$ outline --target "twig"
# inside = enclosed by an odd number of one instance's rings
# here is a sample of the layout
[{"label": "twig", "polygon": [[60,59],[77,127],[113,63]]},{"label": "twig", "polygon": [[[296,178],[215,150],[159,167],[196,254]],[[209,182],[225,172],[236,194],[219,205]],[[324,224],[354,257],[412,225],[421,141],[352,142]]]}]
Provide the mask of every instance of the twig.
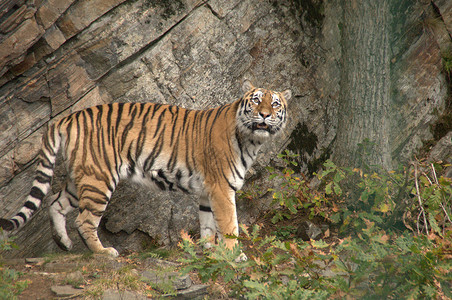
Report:
[{"label": "twig", "polygon": [[418,215],[416,224],[417,228],[417,232],[419,236],[420,235],[419,224],[420,216],[422,215],[422,211],[420,211]]},{"label": "twig", "polygon": [[436,184],[439,184],[436,173],[433,163],[431,163],[432,173]]},{"label": "twig", "polygon": [[430,179],[428,175],[424,172],[422,172],[422,173],[429,182],[431,186],[432,184],[433,186],[433,183]]},{"label": "twig", "polygon": [[[415,170],[415,184],[417,195],[418,200],[420,207],[421,213],[422,213],[425,225],[425,227],[427,235],[429,234],[428,226],[425,212],[423,207],[422,200],[420,196],[420,193],[418,181],[418,175],[417,164],[414,164]],[[418,233],[419,231],[419,225],[418,227]],[[417,219],[419,220],[419,218]],[[419,223],[419,221],[417,222]]]}]

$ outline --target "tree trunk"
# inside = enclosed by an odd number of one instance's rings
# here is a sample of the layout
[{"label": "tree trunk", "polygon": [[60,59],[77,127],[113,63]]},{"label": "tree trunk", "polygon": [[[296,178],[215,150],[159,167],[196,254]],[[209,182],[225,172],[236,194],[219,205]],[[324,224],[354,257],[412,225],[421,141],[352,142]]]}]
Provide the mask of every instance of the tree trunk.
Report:
[{"label": "tree trunk", "polygon": [[[338,125],[335,149],[333,155],[334,161],[340,166],[362,167],[376,165],[389,169],[391,165],[391,161],[389,141],[389,125],[388,114],[390,98],[390,54],[389,39],[390,19],[389,0],[344,0],[343,5],[342,51],[341,92],[340,96]],[[358,144],[365,145],[361,148]]]}]

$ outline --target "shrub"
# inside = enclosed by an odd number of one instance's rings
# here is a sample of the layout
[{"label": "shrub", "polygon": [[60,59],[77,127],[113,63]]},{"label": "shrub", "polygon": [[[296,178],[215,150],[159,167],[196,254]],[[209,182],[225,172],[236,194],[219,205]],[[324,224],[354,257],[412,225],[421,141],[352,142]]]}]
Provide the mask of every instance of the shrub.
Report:
[{"label": "shrub", "polygon": [[359,233],[357,238],[349,237],[345,239],[334,250],[338,258],[334,263],[337,269],[347,274],[347,283],[337,277],[333,284],[340,291],[357,298],[400,299],[434,299],[445,293],[450,297],[451,268],[450,253],[450,244],[443,240],[433,241],[423,235],[418,237],[406,232],[398,235],[390,234],[376,226],[374,222],[369,221],[366,228]]},{"label": "shrub", "polygon": [[319,299],[328,299],[328,292],[323,290],[321,282],[323,281],[319,273],[321,269],[315,261],[324,259],[311,251],[312,245],[308,243],[282,242],[273,236],[261,237],[259,226],[254,225],[249,232],[248,227],[242,226],[244,234],[242,240],[249,244],[248,260],[244,262],[235,262],[235,258],[240,254],[241,247],[237,247],[232,251],[228,250],[222,243],[204,251],[202,256],[197,255],[200,243],[195,243],[189,238],[184,238],[180,245],[189,256],[181,260],[185,265],[184,272],[197,271],[200,278],[204,283],[210,280],[216,281],[220,276],[230,290],[233,297],[243,297],[247,299],[311,299],[314,295]]},{"label": "shrub", "polygon": [[[279,154],[278,157],[285,163],[285,167],[280,170],[272,167],[266,167],[270,174],[268,179],[271,180],[278,179],[281,183],[277,190],[275,189],[270,189],[273,194],[272,205],[278,205],[284,209],[275,210],[272,222],[276,223],[284,219],[289,219],[303,209],[308,210],[310,219],[316,216],[328,218],[330,209],[332,204],[329,199],[322,194],[315,191],[310,188],[306,177],[301,173],[297,175],[292,167],[297,166],[296,155],[286,150],[285,153]],[[334,186],[336,190],[339,194],[338,186]]]},{"label": "shrub", "polygon": [[[324,163],[324,170],[317,175],[322,182],[318,191],[310,189],[304,177],[291,169],[291,154],[286,152],[282,157],[286,162],[286,167],[279,172],[269,167],[270,178],[278,177],[282,184],[280,189],[274,191],[274,203],[286,208],[276,213],[272,221],[276,223],[283,218],[291,218],[301,209],[308,209],[310,217],[318,215],[340,226],[340,236],[329,241],[311,241],[287,240],[291,228],[286,225],[271,235],[262,234],[259,226],[255,225],[250,229],[244,226],[240,245],[232,251],[227,250],[222,243],[198,255],[199,245],[186,236],[180,244],[188,256],[182,260],[185,264],[185,272],[196,271],[203,282],[220,280],[224,282],[233,296],[249,299],[330,299],[347,297],[368,299],[426,299],[451,297],[452,223],[450,219],[452,195],[451,178],[437,177],[442,165],[419,162],[389,172],[376,168],[358,169],[337,167],[331,160]],[[245,251],[249,259],[239,264],[233,260],[239,255],[246,244]],[[352,181],[355,188],[351,193],[347,187]]]},{"label": "shrub", "polygon": [[[334,196],[342,207],[329,217],[333,222],[341,224],[343,232],[348,228],[351,232],[357,228],[366,228],[366,220],[374,221],[380,228],[392,230],[402,230],[406,228],[418,234],[422,232],[428,234],[433,233],[443,236],[452,223],[451,219],[452,195],[452,179],[437,176],[437,171],[442,169],[441,164],[431,164],[416,162],[407,167],[401,167],[397,170],[391,171],[385,171],[380,169],[367,173],[360,169],[354,168],[339,168],[329,159],[324,165],[325,169],[316,176],[324,182],[324,192],[326,197]],[[346,188],[340,187],[343,181],[353,185],[353,191],[343,192]]]},{"label": "shrub", "polygon": [[[26,289],[29,283],[28,281],[20,280],[19,279],[22,274],[12,269],[7,268],[0,265],[0,299],[17,299],[17,297],[22,291]],[[14,243],[12,238],[7,238],[4,233],[2,229],[0,229],[0,251],[9,250],[17,247]]]}]

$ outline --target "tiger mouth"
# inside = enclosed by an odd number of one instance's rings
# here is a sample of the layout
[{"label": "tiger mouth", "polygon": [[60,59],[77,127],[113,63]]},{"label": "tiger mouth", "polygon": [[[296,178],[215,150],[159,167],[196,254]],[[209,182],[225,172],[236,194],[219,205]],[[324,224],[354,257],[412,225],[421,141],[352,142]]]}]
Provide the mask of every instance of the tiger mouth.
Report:
[{"label": "tiger mouth", "polygon": [[263,123],[254,123],[253,125],[253,129],[256,130],[262,130],[270,132],[270,128],[267,124]]}]

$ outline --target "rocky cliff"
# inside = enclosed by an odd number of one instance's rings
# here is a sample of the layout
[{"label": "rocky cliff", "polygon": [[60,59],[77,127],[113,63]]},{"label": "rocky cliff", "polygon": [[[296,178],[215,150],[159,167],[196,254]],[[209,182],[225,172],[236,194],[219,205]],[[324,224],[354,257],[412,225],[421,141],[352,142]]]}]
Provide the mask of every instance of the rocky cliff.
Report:
[{"label": "rocky cliff", "polygon": [[[202,109],[233,101],[241,96],[240,85],[244,78],[249,78],[257,85],[280,90],[290,88],[295,96],[290,105],[290,122],[286,134],[266,147],[251,173],[249,182],[262,182],[261,169],[286,147],[300,154],[300,162],[303,171],[314,171],[324,159],[330,155],[335,136],[341,63],[341,8],[339,0],[274,1],[244,0],[179,0],[175,1],[119,0],[5,0],[0,6],[0,217],[11,216],[21,207],[30,187],[41,137],[48,124],[74,111],[97,104],[115,102],[153,102],[178,104],[188,108]],[[444,61],[451,52],[452,4],[446,0],[428,1],[406,1],[394,6],[392,72],[391,147],[395,161],[406,161],[428,141],[443,139],[442,144],[450,145],[450,114],[449,79],[444,69]],[[181,228],[197,230],[197,198],[176,194],[156,194],[126,182],[120,186],[106,212],[100,234],[106,245],[114,244],[119,250],[136,249],[152,239],[170,245],[176,241]],[[58,250],[50,235],[46,209],[42,209],[17,235],[20,248],[13,256],[37,255]],[[240,222],[250,222],[262,208],[262,204],[238,202]],[[77,251],[85,249],[72,224],[73,214],[68,223]],[[60,166],[57,170],[52,189],[57,192],[66,175]],[[450,157],[450,152],[438,150],[444,160]]]}]

